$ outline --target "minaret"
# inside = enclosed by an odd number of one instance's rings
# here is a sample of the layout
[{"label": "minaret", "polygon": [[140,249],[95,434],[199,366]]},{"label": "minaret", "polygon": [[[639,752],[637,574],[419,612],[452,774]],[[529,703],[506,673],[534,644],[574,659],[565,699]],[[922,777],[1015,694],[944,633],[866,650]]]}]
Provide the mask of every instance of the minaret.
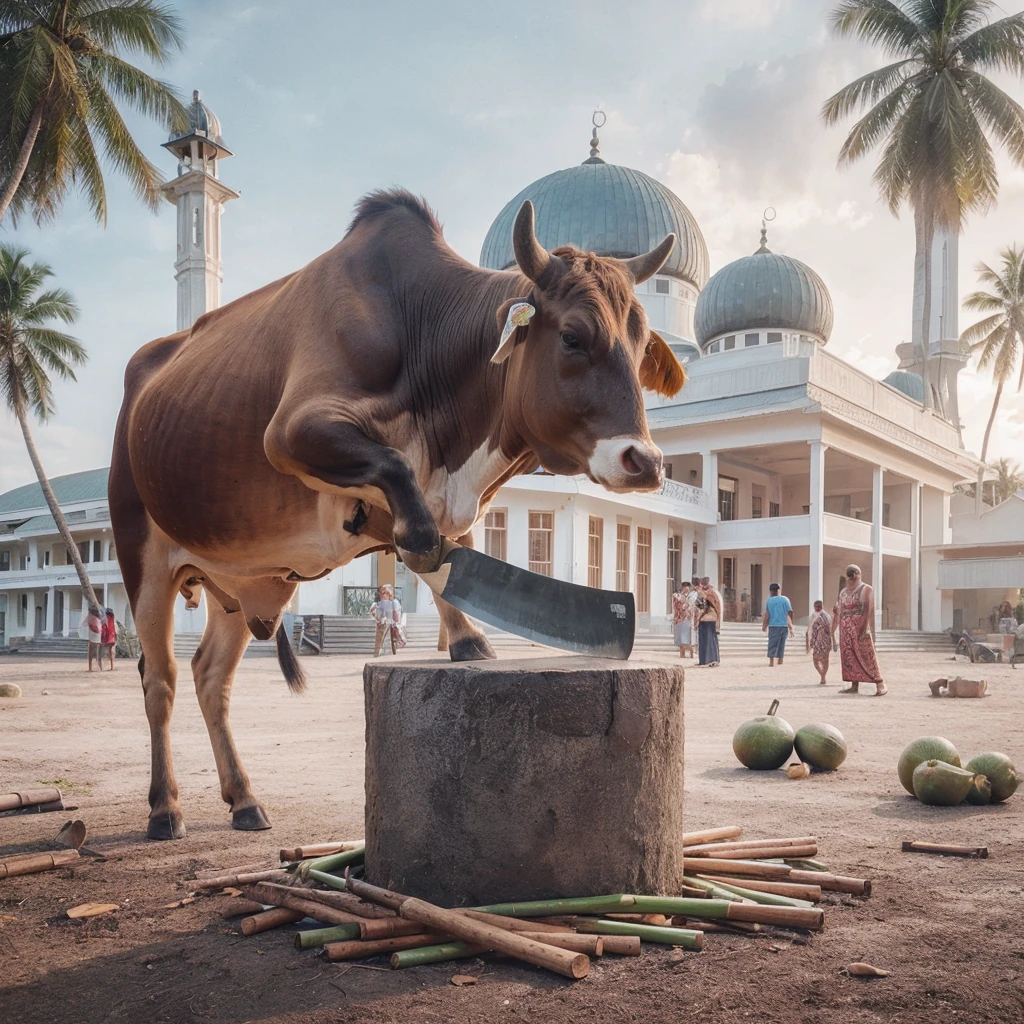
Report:
[{"label": "minaret", "polygon": [[220,288],[223,279],[221,257],[221,217],[223,204],[239,195],[218,179],[218,160],[234,155],[224,145],[219,120],[201,100],[197,89],[188,108],[189,124],[184,134],[174,133],[163,146],[178,157],[178,175],[160,189],[166,198],[177,206],[177,255],[175,264],[177,288],[177,329],[188,329],[201,314],[220,305]]}]

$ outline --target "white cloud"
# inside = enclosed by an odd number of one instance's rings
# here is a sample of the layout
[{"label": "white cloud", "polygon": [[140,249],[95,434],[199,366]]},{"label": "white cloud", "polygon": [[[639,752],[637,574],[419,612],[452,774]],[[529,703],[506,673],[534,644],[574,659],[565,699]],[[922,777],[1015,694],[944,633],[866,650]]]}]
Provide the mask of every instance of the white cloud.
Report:
[{"label": "white cloud", "polygon": [[790,8],[789,0],[701,0],[699,15],[702,20],[713,23],[726,25],[733,29],[744,29],[765,28]]}]

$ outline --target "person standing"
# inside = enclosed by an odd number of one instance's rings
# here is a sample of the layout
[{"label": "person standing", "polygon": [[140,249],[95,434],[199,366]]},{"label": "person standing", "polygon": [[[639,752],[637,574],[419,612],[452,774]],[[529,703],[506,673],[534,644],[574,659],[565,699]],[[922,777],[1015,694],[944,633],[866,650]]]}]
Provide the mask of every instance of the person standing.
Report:
[{"label": "person standing", "polygon": [[717,668],[720,659],[718,639],[718,631],[721,613],[721,599],[717,592],[711,585],[708,577],[704,577],[701,581],[699,632],[699,664]]},{"label": "person standing", "polygon": [[823,609],[823,602],[817,599],[814,603],[814,609],[808,624],[805,640],[807,652],[811,654],[813,663],[820,676],[820,685],[827,685],[826,677],[829,667],[832,644],[832,624],[830,616]]},{"label": "person standing", "polygon": [[838,597],[833,613],[832,631],[834,636],[837,630],[843,680],[849,684],[841,693],[858,693],[860,681],[876,684],[875,696],[882,696],[888,692],[879,668],[872,635],[874,624],[875,604],[872,586],[863,582],[860,568],[852,563],[845,571],[846,582]]},{"label": "person standing", "polygon": [[781,585],[773,582],[769,588],[770,593],[762,619],[762,630],[768,633],[768,654],[770,667],[774,667],[776,659],[781,666],[783,662],[787,637],[792,636],[794,630],[792,605],[788,598],[781,594]]},{"label": "person standing", "polygon": [[679,649],[680,659],[688,655],[692,660],[694,656],[693,647],[693,605],[689,599],[690,584],[685,582],[676,587],[672,597],[673,613],[673,625],[674,643]]},{"label": "person standing", "polygon": [[110,671],[114,671],[114,663],[117,635],[116,621],[113,609],[108,606],[105,610],[101,628],[101,646],[98,660],[101,668],[104,654],[108,654]]},{"label": "person standing", "polygon": [[375,619],[376,629],[374,651],[374,657],[378,657],[382,652],[385,639],[390,638],[392,654],[397,654],[397,631],[393,628],[400,623],[400,605],[393,597],[390,585],[384,584],[378,588],[378,600],[371,605],[370,614]]},{"label": "person standing", "polygon": [[88,671],[93,671],[93,658],[96,658],[98,671],[102,671],[102,632],[103,624],[99,608],[90,605],[86,619],[87,641],[87,649]]}]

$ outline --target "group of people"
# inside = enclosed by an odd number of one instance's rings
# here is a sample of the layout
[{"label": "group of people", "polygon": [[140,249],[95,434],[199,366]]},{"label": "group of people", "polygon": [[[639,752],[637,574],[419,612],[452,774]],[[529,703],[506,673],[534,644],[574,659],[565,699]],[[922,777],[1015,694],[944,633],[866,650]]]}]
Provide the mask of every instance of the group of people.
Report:
[{"label": "group of people", "polygon": [[711,585],[709,577],[695,577],[689,582],[684,582],[676,587],[673,597],[673,624],[674,642],[679,648],[681,658],[686,657],[694,658],[694,648],[696,645],[698,664],[716,668],[720,664],[719,635],[723,604],[721,594]]},{"label": "group of people", "polygon": [[109,607],[102,609],[96,606],[90,606],[86,618],[88,671],[93,671],[93,661],[95,657],[98,671],[102,671],[105,656],[109,662],[109,669],[113,672],[117,637],[117,626],[113,608]]},{"label": "group of people", "polygon": [[[831,654],[839,652],[843,681],[848,684],[840,692],[850,694],[859,692],[860,683],[873,683],[876,688],[874,695],[881,696],[888,692],[879,667],[873,639],[875,610],[873,588],[863,581],[859,566],[850,564],[844,572],[845,579],[830,616],[820,599],[816,601],[806,630],[805,645],[820,679],[820,685],[826,686]],[[699,645],[699,664],[717,665],[719,661],[718,635],[722,605],[721,597],[706,577],[678,586],[673,596],[673,621],[674,641],[682,657],[692,657],[695,632]],[[769,667],[783,664],[787,640],[794,635],[793,608],[778,583],[771,583],[761,626],[768,635]]]}]

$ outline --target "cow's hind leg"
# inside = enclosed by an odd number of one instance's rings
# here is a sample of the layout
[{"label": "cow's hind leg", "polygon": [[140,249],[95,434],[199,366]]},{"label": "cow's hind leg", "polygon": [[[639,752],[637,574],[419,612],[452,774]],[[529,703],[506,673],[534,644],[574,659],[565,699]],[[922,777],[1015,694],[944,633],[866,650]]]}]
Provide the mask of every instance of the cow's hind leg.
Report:
[{"label": "cow's hind leg", "polygon": [[222,798],[232,809],[232,827],[241,830],[258,830],[271,828],[270,823],[253,793],[248,776],[241,764],[228,721],[230,698],[235,673],[250,639],[250,632],[242,611],[227,612],[216,600],[207,600],[207,623],[201,643],[192,660],[192,670],[197,695],[210,737],[219,776]]}]

